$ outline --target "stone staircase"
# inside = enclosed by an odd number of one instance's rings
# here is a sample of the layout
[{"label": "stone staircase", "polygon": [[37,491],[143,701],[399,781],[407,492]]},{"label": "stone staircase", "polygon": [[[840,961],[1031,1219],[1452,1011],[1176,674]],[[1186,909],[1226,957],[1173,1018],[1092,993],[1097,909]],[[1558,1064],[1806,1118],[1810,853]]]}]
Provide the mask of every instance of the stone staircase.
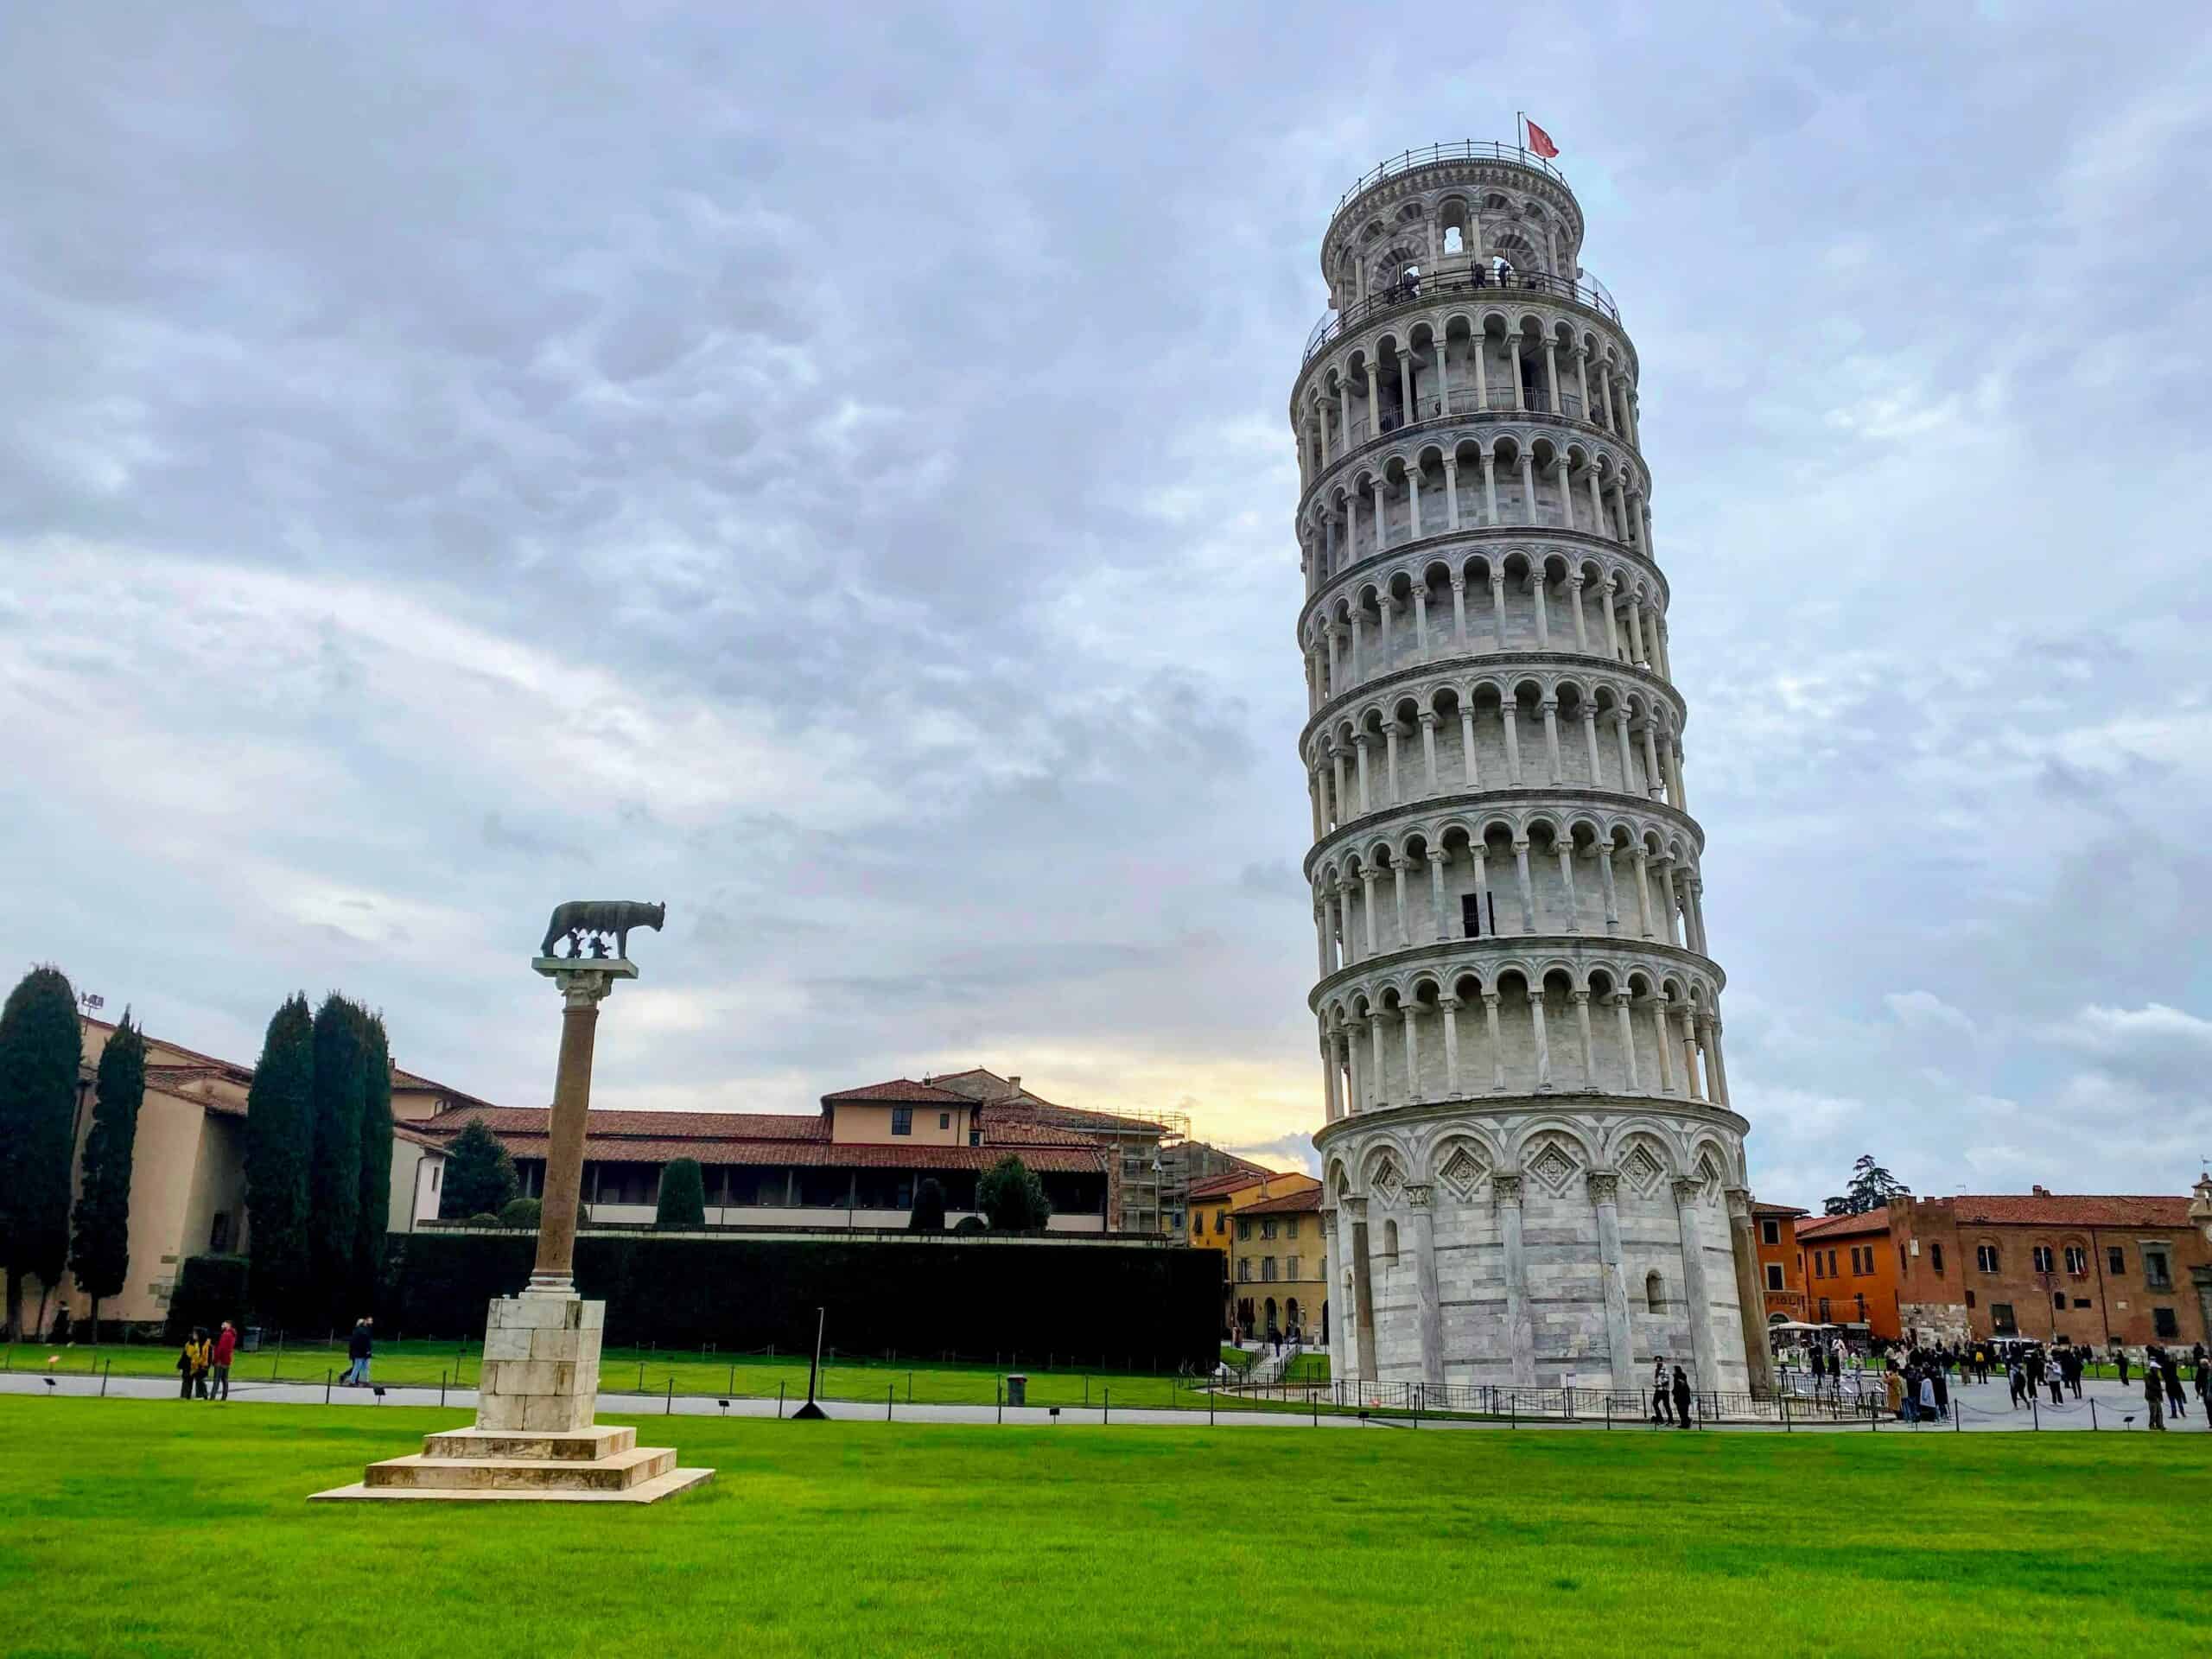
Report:
[{"label": "stone staircase", "polygon": [[320,1500],[467,1499],[534,1502],[651,1503],[711,1480],[712,1469],[677,1467],[674,1449],[637,1446],[634,1427],[596,1426],[584,1429],[540,1434],[474,1427],[440,1432],[425,1436],[423,1452],[368,1465],[363,1482],[313,1495]]}]

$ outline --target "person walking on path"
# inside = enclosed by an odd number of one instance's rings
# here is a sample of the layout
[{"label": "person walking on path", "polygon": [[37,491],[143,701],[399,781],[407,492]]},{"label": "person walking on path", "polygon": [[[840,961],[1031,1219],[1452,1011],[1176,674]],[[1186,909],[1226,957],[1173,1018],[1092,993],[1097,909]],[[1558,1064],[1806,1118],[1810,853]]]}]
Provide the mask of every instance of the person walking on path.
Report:
[{"label": "person walking on path", "polygon": [[1923,1374],[1920,1382],[1919,1397],[1920,1412],[1923,1418],[1932,1422],[1936,1418],[1936,1399],[1932,1370]]},{"label": "person walking on path", "polygon": [[2027,1401],[2028,1382],[2026,1371],[2016,1357],[2011,1365],[2008,1374],[2011,1408],[2016,1410]]},{"label": "person walking on path", "polygon": [[1950,1408],[1949,1386],[1944,1368],[1939,1364],[1931,1368],[1931,1378],[1934,1387],[1934,1402],[1938,1421],[1948,1419]]},{"label": "person walking on path", "polygon": [[2178,1359],[2169,1351],[2164,1357],[2161,1367],[2169,1415],[2177,1420],[2186,1417],[2185,1397]]},{"label": "person walking on path", "polygon": [[357,1321],[349,1338],[348,1351],[350,1364],[343,1382],[347,1386],[365,1385],[368,1382],[371,1364],[373,1354],[372,1319],[364,1316]]},{"label": "person walking on path", "polygon": [[208,1397],[226,1402],[229,1398],[230,1370],[237,1343],[237,1333],[231,1321],[224,1320],[213,1342],[210,1357],[210,1371]]},{"label": "person walking on path", "polygon": [[2162,1379],[2156,1366],[2146,1365],[2144,1373],[2144,1390],[2147,1414],[2146,1430],[2164,1432],[2165,1427],[2163,1418],[2163,1409],[2164,1393]]},{"label": "person walking on path", "polygon": [[1904,1389],[1903,1377],[1892,1361],[1884,1373],[1884,1382],[1888,1409],[1892,1416],[1901,1421],[1904,1416]]},{"label": "person walking on path", "polygon": [[2047,1374],[2046,1380],[2051,1403],[2056,1407],[2063,1407],[2064,1403],[2063,1392],[2063,1376],[2059,1368],[2055,1363]]},{"label": "person walking on path", "polygon": [[1690,1426],[1692,1392],[1690,1382],[1683,1368],[1678,1365],[1674,1368],[1672,1390],[1677,1428],[1688,1429]]},{"label": "person walking on path", "polygon": [[1653,1420],[1656,1424],[1665,1424],[1672,1422],[1669,1369],[1663,1355],[1656,1356],[1651,1382],[1653,1402]]}]

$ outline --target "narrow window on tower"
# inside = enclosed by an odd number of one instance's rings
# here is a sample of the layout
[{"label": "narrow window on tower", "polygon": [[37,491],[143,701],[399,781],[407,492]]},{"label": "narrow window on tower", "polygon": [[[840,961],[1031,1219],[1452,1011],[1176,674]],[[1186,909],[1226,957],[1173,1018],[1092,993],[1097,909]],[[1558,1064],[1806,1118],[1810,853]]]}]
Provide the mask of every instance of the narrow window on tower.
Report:
[{"label": "narrow window on tower", "polygon": [[1468,894],[1462,897],[1462,916],[1465,936],[1471,938],[1483,937],[1481,907],[1481,894]]}]

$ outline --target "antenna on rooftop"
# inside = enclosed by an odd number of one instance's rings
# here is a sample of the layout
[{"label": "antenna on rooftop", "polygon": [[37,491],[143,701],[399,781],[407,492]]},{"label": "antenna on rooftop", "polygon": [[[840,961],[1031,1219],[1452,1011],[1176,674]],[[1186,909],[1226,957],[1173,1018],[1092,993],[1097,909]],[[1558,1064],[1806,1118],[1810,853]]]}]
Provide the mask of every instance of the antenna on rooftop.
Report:
[{"label": "antenna on rooftop", "polygon": [[78,998],[81,1011],[86,1014],[94,1014],[105,1007],[105,998],[100,995],[90,992],[81,992]]}]

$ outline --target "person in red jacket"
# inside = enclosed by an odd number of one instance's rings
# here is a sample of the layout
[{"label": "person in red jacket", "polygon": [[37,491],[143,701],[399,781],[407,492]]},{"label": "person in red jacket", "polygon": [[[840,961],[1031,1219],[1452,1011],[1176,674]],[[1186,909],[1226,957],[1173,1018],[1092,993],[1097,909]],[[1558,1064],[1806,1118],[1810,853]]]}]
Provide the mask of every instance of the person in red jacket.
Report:
[{"label": "person in red jacket", "polygon": [[225,1320],[212,1345],[210,1383],[207,1398],[228,1401],[230,1370],[238,1339],[237,1333],[232,1323]]}]

